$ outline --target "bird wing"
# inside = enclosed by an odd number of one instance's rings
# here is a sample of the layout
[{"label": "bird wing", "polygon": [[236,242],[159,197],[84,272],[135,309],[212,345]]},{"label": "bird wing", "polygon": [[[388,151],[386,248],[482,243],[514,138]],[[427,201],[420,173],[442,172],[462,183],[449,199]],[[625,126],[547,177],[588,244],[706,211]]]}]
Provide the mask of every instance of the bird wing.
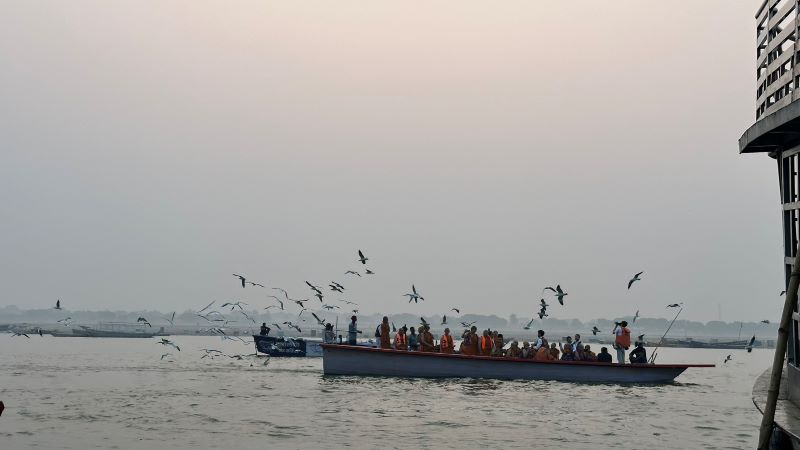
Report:
[{"label": "bird wing", "polygon": [[543,288],[543,291],[548,290],[552,291],[553,292],[558,292],[552,287],[548,287],[550,286]]},{"label": "bird wing", "polygon": [[633,279],[629,280],[627,288],[630,289],[635,280],[636,279]]},{"label": "bird wing", "polygon": [[563,292],[560,286],[561,285],[557,285],[556,290],[559,294],[563,294]]},{"label": "bird wing", "polygon": [[640,272],[635,275],[635,278],[637,278],[643,274],[643,271]]},{"label": "bird wing", "polygon": [[362,261],[363,260],[365,259],[364,255],[360,249],[358,251],[359,257]]}]

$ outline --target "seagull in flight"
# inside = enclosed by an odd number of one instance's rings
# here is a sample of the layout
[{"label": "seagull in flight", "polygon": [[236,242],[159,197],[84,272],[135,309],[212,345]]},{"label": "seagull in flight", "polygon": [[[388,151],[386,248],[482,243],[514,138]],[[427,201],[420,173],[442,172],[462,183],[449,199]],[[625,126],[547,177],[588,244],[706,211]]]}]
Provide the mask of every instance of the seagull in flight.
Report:
[{"label": "seagull in flight", "polygon": [[243,311],[237,311],[254,324],[257,322],[251,317]]},{"label": "seagull in flight", "polygon": [[464,328],[469,328],[476,323],[476,321],[470,322],[468,323],[464,321],[462,321],[461,324]]},{"label": "seagull in flight", "polygon": [[201,313],[211,307],[215,302],[215,301],[210,302],[207,306],[202,309],[196,312],[199,313],[197,314]]},{"label": "seagull in flight", "polygon": [[787,291],[783,290],[779,293],[779,296],[783,296],[786,292]]},{"label": "seagull in flight", "polygon": [[321,288],[310,283],[311,282],[305,281],[306,284],[313,290],[319,293],[321,293]]},{"label": "seagull in flight", "polygon": [[602,331],[600,330],[595,326],[594,325],[591,331],[593,335],[597,335],[597,334]]},{"label": "seagull in flight", "polygon": [[457,308],[451,308],[451,311],[455,311],[458,314],[460,314],[460,310]]},{"label": "seagull in flight", "polygon": [[541,299],[540,300],[540,305],[542,309],[547,309],[545,308],[549,307],[549,303],[548,305],[543,298]]},{"label": "seagull in flight", "polygon": [[[271,295],[267,297],[273,298],[279,303],[281,311],[282,310],[284,310],[284,305],[283,301],[278,298],[277,296]],[[268,307],[264,309],[268,309],[270,307]],[[272,305],[273,307],[276,305]]]},{"label": "seagull in flight", "polygon": [[333,310],[334,308],[339,309],[340,309],[340,307],[336,305],[331,305],[325,304],[321,306],[324,307],[322,308],[329,310]]},{"label": "seagull in flight", "polygon": [[369,269],[366,269],[366,270],[365,274],[370,275],[374,274],[374,272]]},{"label": "seagull in flight", "polygon": [[278,330],[282,330],[282,328],[279,324],[275,323],[271,324],[276,327]]},{"label": "seagull in flight", "polygon": [[423,318],[425,317],[420,317],[421,323],[421,324],[425,326],[429,326],[429,323]]},{"label": "seagull in flight", "polygon": [[748,353],[752,352],[753,346],[756,338],[755,335],[753,335],[745,347]]},{"label": "seagull in flight", "polygon": [[60,305],[60,299],[57,299],[56,306],[52,309],[60,310],[62,309]]},{"label": "seagull in flight", "polygon": [[56,321],[64,326],[68,326],[71,325],[72,321],[72,319],[71,317],[67,317],[67,318]]},{"label": "seagull in flight", "polygon": [[312,316],[316,319],[317,323],[321,326],[323,326],[326,324],[325,320],[322,319],[314,313],[312,311]]},{"label": "seagull in flight", "polygon": [[160,338],[162,339],[158,342],[155,343],[160,344],[166,346],[170,346],[180,351],[180,348],[173,342],[165,338]]},{"label": "seagull in flight", "polygon": [[314,296],[318,298],[321,303],[323,302],[324,295],[323,295],[320,293],[316,293]]},{"label": "seagull in flight", "polygon": [[345,275],[351,274],[355,275],[359,277],[361,277],[361,274],[359,272],[351,270],[349,270],[345,272]]},{"label": "seagull in flight", "polygon": [[345,304],[356,305],[357,307],[358,303],[350,301],[343,299],[338,299],[338,301],[343,302],[344,302]]},{"label": "seagull in flight", "polygon": [[541,321],[543,318],[548,316],[544,308],[543,309],[539,311],[538,315],[540,318]]},{"label": "seagull in flight", "polygon": [[417,292],[414,284],[412,284],[412,292],[414,293],[408,293],[403,295],[409,297],[409,304],[412,300],[416,303],[418,303],[418,300],[423,300],[424,302],[424,297],[423,297],[417,293],[419,292]]},{"label": "seagull in flight", "polygon": [[292,301],[301,307],[301,308],[305,308],[304,306],[304,302],[309,301],[306,299],[304,300],[294,300]]},{"label": "seagull in flight", "polygon": [[153,327],[152,326],[146,318],[142,317],[138,317],[137,319],[137,323],[143,323],[149,326],[149,327]]},{"label": "seagull in flight", "polygon": [[669,308],[682,307],[683,303],[682,302],[680,303],[676,303],[667,305],[666,307]]},{"label": "seagull in flight", "polygon": [[638,309],[632,319],[632,323],[635,323],[637,319],[639,316],[639,311]]},{"label": "seagull in flight", "polygon": [[728,354],[730,355],[727,355],[727,356],[723,362],[723,363],[727,363],[728,361],[732,360],[732,355]]},{"label": "seagull in flight", "polygon": [[227,302],[221,305],[221,309],[227,306],[231,306],[231,311],[233,311],[235,307],[237,307],[241,310],[243,310],[243,309],[241,305],[247,305],[247,303],[239,301],[235,302]]},{"label": "seagull in flight", "polygon": [[366,257],[365,256],[361,250],[359,248],[358,252],[359,256],[359,260],[364,266],[366,263],[367,260],[368,262],[368,258]]},{"label": "seagull in flight", "polygon": [[628,285],[628,291],[634,283],[634,282],[638,281],[642,281],[641,280],[640,276],[644,273],[642,272],[638,272],[640,273],[635,274],[632,279],[629,280]]},{"label": "seagull in flight", "polygon": [[276,290],[277,290],[281,291],[287,300],[289,299],[287,291],[279,287],[276,287],[271,289]]},{"label": "seagull in flight", "polygon": [[339,285],[338,283],[332,282],[333,283],[328,285],[331,289],[331,291],[334,291],[342,293],[344,288]]},{"label": "seagull in flight", "polygon": [[545,288],[545,290],[549,290],[553,291],[559,302],[562,306],[564,304],[563,299],[564,295],[565,296],[569,294],[563,291],[560,286],[561,285],[557,285],[556,288],[548,287]]},{"label": "seagull in flight", "polygon": [[289,321],[285,322],[284,323],[284,324],[290,327],[295,329],[299,332],[302,332],[300,328],[296,325],[291,322],[287,322]]},{"label": "seagull in flight", "polygon": [[23,336],[29,339],[30,339],[30,336],[28,334],[20,332],[15,331],[11,331],[12,335],[12,337],[21,336]]},{"label": "seagull in flight", "polygon": [[245,288],[246,286],[246,277],[236,274],[231,274],[234,276],[239,278],[240,279],[242,288]]},{"label": "seagull in flight", "polygon": [[397,330],[394,323],[392,322],[391,321],[392,332],[396,332]]},{"label": "seagull in flight", "polygon": [[173,355],[170,353],[164,353],[166,354],[162,354],[160,360],[162,360],[166,357],[170,357]]},{"label": "seagull in flight", "polygon": [[532,323],[533,325],[534,319],[532,318],[523,328],[523,329],[528,330],[530,330]]},{"label": "seagull in flight", "polygon": [[263,288],[265,287],[264,285],[259,283],[251,282],[248,281],[247,283],[253,286],[259,286]]},{"label": "seagull in flight", "polygon": [[214,349],[208,349],[204,348],[199,350],[205,352],[205,354],[200,358],[202,359],[208,357],[214,358],[214,356],[219,356],[223,354],[220,350]]},{"label": "seagull in flight", "polygon": [[442,317],[442,321],[440,325],[445,325],[447,324],[447,320],[446,315],[443,315]]},{"label": "seagull in flight", "polygon": [[174,322],[175,312],[173,312],[170,318],[164,317],[165,320],[169,322],[172,326],[174,326]]},{"label": "seagull in flight", "polygon": [[353,309],[352,312],[354,314],[358,314],[359,312],[359,310],[357,309]]},{"label": "seagull in flight", "polygon": [[767,324],[771,323],[770,322],[769,320],[761,320],[760,323]]}]

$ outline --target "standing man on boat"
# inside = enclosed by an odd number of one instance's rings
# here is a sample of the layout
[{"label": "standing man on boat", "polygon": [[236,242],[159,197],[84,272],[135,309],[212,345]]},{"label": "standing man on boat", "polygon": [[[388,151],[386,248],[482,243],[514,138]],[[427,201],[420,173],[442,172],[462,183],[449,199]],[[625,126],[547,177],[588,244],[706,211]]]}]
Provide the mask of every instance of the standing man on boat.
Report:
[{"label": "standing man on boat", "polygon": [[260,335],[262,336],[266,336],[269,334],[270,330],[270,328],[266,326],[266,323],[262,323],[261,327],[260,328]]},{"label": "standing man on boat", "polygon": [[391,349],[391,345],[390,328],[388,316],[384,316],[381,324],[379,328],[380,330],[380,349]]},{"label": "standing man on boat", "polygon": [[491,356],[494,346],[494,341],[491,335],[489,329],[483,331],[483,334],[480,340],[480,348],[479,348],[481,356]]},{"label": "standing man on boat", "polygon": [[614,347],[617,353],[617,361],[620,365],[625,363],[625,354],[631,344],[630,331],[627,327],[628,323],[624,320],[617,324],[614,331],[615,337]]},{"label": "standing man on boat", "polygon": [[454,350],[454,344],[452,336],[450,334],[450,329],[445,327],[444,333],[441,337],[440,342],[440,352],[446,354],[452,354]]},{"label": "standing man on boat", "polygon": [[363,332],[357,329],[357,318],[354,314],[351,318],[351,322],[348,328],[348,345],[357,345],[357,336]]},{"label": "standing man on boat", "polygon": [[534,352],[538,351],[543,345],[547,346],[545,338],[544,339],[545,334],[544,330],[538,330],[537,333],[537,338],[533,346]]}]

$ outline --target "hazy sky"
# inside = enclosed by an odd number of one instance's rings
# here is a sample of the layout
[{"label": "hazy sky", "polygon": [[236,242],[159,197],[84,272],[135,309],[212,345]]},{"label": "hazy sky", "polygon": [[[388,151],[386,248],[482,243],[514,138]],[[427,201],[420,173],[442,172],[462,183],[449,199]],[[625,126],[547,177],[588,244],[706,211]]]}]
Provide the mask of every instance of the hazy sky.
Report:
[{"label": "hazy sky", "polygon": [[[464,312],[533,315],[544,285],[559,283],[569,292],[565,307],[552,307],[553,316],[585,318],[631,314],[666,317],[665,303],[685,301],[684,318],[699,320],[727,320],[778,319],[782,302],[782,245],[776,163],[764,154],[738,156],[737,139],[754,120],[755,72],[754,15],[761,0],[567,2],[401,1],[71,2],[21,0],[0,2],[0,306],[50,307],[59,296],[68,308],[161,309],[199,308],[210,301],[235,299],[261,306],[269,305],[265,290],[241,289],[230,273],[241,273],[300,298],[311,296],[303,280],[322,284],[335,279],[348,287],[346,298],[362,303],[361,311],[442,313],[457,305]],[[349,269],[359,269],[357,249],[364,249],[376,276],[352,280],[342,274]],[[403,297],[414,282],[427,301],[410,306]],[[627,279],[642,269],[644,280],[626,292]]]}]

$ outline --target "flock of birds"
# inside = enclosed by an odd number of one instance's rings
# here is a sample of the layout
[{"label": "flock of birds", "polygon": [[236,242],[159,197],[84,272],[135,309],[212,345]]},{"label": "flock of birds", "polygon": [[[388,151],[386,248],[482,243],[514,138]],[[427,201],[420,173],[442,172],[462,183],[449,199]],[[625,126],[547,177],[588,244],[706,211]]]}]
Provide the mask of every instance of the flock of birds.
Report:
[{"label": "flock of birds", "polygon": [[[210,326],[206,331],[219,336],[224,340],[238,340],[246,344],[253,343],[238,336],[230,336],[225,331],[228,324],[236,322],[221,312],[212,308],[217,302],[213,301],[195,312],[196,316],[208,322]],[[285,311],[288,303],[299,306],[298,321],[307,322],[301,316],[308,310],[317,325],[325,327],[330,322],[305,305],[311,298],[290,298],[288,291],[280,287],[269,288],[278,295],[266,295],[276,303],[265,307],[264,311],[274,308]],[[340,305],[326,303],[325,299],[330,292],[343,294],[347,290],[344,285],[336,281],[328,282],[327,289],[306,280],[305,283],[319,302],[322,310],[330,311],[343,309]],[[254,325],[258,323],[247,313],[244,307],[249,305],[242,301],[231,301],[220,304],[219,308],[237,314]],[[566,296],[570,295],[557,283],[555,287],[549,286],[543,288],[542,293],[549,291],[562,307]],[[217,349],[201,349],[205,352],[201,359],[223,356],[236,359],[241,359],[256,355],[227,355]],[[263,283],[253,281],[244,275],[232,273],[238,280],[242,288],[252,287],[267,288]],[[292,329],[302,333],[301,325],[288,320],[281,323],[271,323],[277,330]],[[426,301],[412,282],[411,292],[401,295],[408,298],[408,303]],[[363,275],[372,275],[376,273],[366,266],[369,259],[359,248],[357,261],[364,267]],[[541,320],[548,316],[547,309],[551,306],[542,297],[538,303],[539,311],[536,315]],[[155,343],[180,351],[180,347],[174,342],[164,337]],[[337,299],[347,307],[353,307],[350,311],[354,314],[359,314],[358,303],[344,299]],[[626,284],[629,291],[636,282],[642,281],[643,270],[631,277]],[[70,316],[56,321],[64,326],[70,326],[74,321]],[[362,278],[362,273],[355,270],[346,270],[344,275]],[[151,322],[144,317],[138,317],[137,322],[152,328]],[[174,326],[175,311],[169,316],[161,318]],[[683,302],[667,304],[665,308],[683,308]],[[462,321],[459,325],[468,329],[477,323]],[[754,335],[745,348],[750,353],[755,340]],[[529,331],[535,320],[535,316],[522,328]],[[603,332],[596,325],[589,331],[594,335]],[[12,336],[31,337],[26,333],[12,331]],[[53,309],[62,310],[61,300],[58,299]],[[631,322],[635,323],[640,314],[638,309],[633,316]],[[441,325],[447,325],[447,315],[442,315]],[[461,315],[460,308],[452,307],[451,311]],[[161,355],[162,360],[171,356],[171,352]],[[427,321],[421,317],[421,324],[428,325]],[[732,355],[728,355],[724,362],[732,360]],[[637,336],[643,342],[645,334]],[[769,320],[762,320],[761,323],[770,324]],[[392,332],[397,329],[392,322]],[[784,295],[786,291],[781,291],[780,295]],[[42,329],[37,332],[42,336]]]}]

